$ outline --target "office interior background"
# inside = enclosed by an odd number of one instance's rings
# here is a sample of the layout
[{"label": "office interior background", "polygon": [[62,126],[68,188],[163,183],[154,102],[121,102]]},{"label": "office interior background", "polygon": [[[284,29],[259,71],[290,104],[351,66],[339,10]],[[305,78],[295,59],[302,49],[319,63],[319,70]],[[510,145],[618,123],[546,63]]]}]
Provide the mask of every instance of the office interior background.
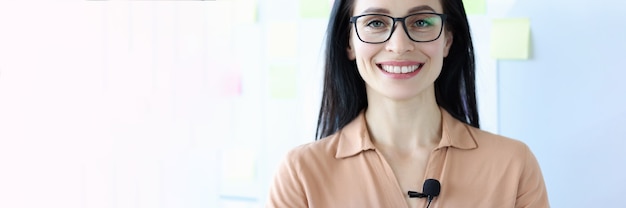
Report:
[{"label": "office interior background", "polygon": [[[313,141],[321,94],[323,43],[331,0],[218,0],[211,1],[0,1],[0,207],[127,208],[189,208],[204,207],[249,208],[263,207],[275,169],[287,151],[298,145]],[[626,81],[626,68],[622,62],[626,47],[625,2],[614,0],[583,1],[497,0],[465,0],[476,47],[479,107],[482,129],[526,142],[541,164],[552,207],[625,207],[626,145]]]}]

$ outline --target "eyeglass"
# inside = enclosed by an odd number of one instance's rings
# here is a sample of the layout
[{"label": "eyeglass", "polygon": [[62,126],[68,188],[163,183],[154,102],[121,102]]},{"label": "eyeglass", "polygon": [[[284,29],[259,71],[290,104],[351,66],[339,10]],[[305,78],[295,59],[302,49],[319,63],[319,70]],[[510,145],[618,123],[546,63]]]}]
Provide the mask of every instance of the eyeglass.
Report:
[{"label": "eyeglass", "polygon": [[367,14],[350,17],[350,23],[353,23],[358,37],[362,42],[374,44],[382,43],[388,41],[395,30],[397,21],[401,22],[404,30],[409,38],[410,39],[415,42],[430,42],[438,39],[442,32],[444,23],[446,18],[446,14],[432,13],[415,13],[404,17],[396,18],[382,14]]}]

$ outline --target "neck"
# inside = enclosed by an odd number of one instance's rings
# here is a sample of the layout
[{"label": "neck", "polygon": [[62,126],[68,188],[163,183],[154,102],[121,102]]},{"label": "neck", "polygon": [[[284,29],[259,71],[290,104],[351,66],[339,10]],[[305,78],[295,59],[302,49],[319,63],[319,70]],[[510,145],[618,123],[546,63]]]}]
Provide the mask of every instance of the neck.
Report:
[{"label": "neck", "polygon": [[433,87],[423,90],[425,91],[411,100],[405,100],[401,101],[375,96],[370,97],[368,93],[368,107],[365,113],[366,120],[370,135],[375,145],[393,148],[399,150],[411,150],[416,148],[421,149],[434,147],[439,144],[441,137],[441,113],[436,101]]}]

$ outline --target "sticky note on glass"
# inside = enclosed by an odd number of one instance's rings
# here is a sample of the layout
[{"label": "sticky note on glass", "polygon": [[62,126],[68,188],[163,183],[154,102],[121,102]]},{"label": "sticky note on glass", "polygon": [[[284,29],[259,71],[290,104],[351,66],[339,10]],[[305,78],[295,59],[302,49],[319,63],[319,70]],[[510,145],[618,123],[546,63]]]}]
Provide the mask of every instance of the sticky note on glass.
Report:
[{"label": "sticky note on glass", "polygon": [[486,0],[464,0],[461,2],[463,2],[466,13],[470,15],[475,14],[479,15],[480,14],[486,14]]},{"label": "sticky note on glass", "polygon": [[236,184],[249,183],[253,182],[256,178],[256,168],[257,162],[256,157],[256,153],[253,149],[247,148],[232,148],[223,150],[221,157],[221,163],[222,179],[226,182],[232,184]]},{"label": "sticky note on glass", "polygon": [[297,26],[295,22],[272,22],[268,27],[268,38],[267,42],[268,44],[267,49],[269,53],[270,58],[295,58],[297,54]]},{"label": "sticky note on glass", "polygon": [[329,16],[331,5],[330,7],[330,2],[326,0],[300,0],[299,2],[300,10],[300,14],[302,18],[328,18]]},{"label": "sticky note on glass", "polygon": [[492,57],[498,59],[503,59],[524,60],[529,58],[530,46],[530,22],[528,18],[508,18],[506,19],[494,19],[492,22],[491,39],[490,52]]},{"label": "sticky note on glass", "polygon": [[270,86],[270,94],[271,98],[276,99],[290,99],[296,97],[297,89],[297,74],[296,67],[287,65],[283,66],[279,65],[270,66],[270,78],[269,82]]},{"label": "sticky note on glass", "polygon": [[235,71],[227,71],[229,72],[224,72],[224,73],[219,81],[221,82],[221,95],[225,97],[233,97],[240,96],[242,91],[242,77],[241,72]]},{"label": "sticky note on glass", "polygon": [[235,0],[234,3],[233,11],[234,17],[237,23],[245,24],[256,23],[257,19],[257,0]]}]

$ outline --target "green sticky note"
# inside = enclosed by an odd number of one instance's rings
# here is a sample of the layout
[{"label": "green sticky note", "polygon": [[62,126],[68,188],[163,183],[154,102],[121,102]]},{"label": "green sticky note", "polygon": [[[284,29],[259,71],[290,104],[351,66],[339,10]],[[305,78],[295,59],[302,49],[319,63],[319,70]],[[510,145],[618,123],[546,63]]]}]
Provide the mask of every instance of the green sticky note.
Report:
[{"label": "green sticky note", "polygon": [[494,19],[492,23],[490,52],[492,57],[498,59],[507,59],[524,60],[529,58],[530,46],[530,22],[528,18],[508,18],[504,19]]},{"label": "green sticky note", "polygon": [[300,14],[302,18],[327,18],[329,17],[330,9],[330,2],[327,0],[300,0],[299,4],[300,8]]},{"label": "green sticky note", "polygon": [[270,67],[270,94],[271,98],[276,99],[290,99],[296,97],[297,89],[297,72],[295,66],[288,66],[274,65]]},{"label": "green sticky note", "polygon": [[464,7],[466,12],[466,14],[470,15],[473,14],[486,14],[486,0],[463,0]]}]

